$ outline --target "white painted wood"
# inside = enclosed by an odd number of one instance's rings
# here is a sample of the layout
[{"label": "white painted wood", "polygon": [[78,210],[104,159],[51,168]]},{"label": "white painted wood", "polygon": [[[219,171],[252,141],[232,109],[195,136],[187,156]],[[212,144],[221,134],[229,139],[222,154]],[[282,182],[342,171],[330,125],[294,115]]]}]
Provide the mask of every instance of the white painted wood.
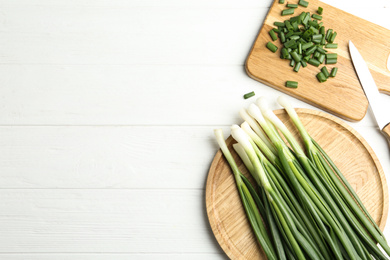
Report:
[{"label": "white painted wood", "polygon": [[[127,66],[114,65],[100,66],[46,65],[6,65],[2,64],[0,70],[5,73],[0,79],[0,125],[156,125],[227,125],[235,123],[240,119],[237,111],[242,107],[254,102],[258,96],[266,96],[274,101],[281,93],[248,77],[241,66],[210,66],[182,65],[162,66],[157,65]],[[242,95],[251,91],[255,91],[256,97],[244,101]],[[299,107],[314,108],[307,104],[294,99],[295,106]],[[361,124],[374,126],[375,122],[364,119]],[[390,101],[390,97],[385,96],[386,99]]]},{"label": "white painted wood", "polygon": [[65,260],[83,259],[84,260],[127,260],[131,259],[142,260],[153,260],[157,259],[162,260],[200,260],[198,259],[207,260],[226,260],[229,258],[223,254],[197,253],[161,254],[163,253],[149,254],[132,254],[124,253],[126,254],[118,253],[103,253],[81,254],[77,253],[73,254],[67,254],[49,253],[41,254],[43,253],[31,254],[0,254],[0,258],[3,260]]},{"label": "white painted wood", "polygon": [[220,252],[207,222],[203,194],[203,190],[178,189],[174,190],[81,190],[69,189],[67,190],[0,190],[0,229],[2,236],[0,246],[0,253],[33,252],[38,253],[42,252],[83,253],[95,252],[108,253],[211,253],[215,254]]},{"label": "white painted wood", "polygon": [[145,189],[203,189],[210,164],[217,150],[217,145],[213,139],[213,126],[203,127],[68,127],[0,127],[0,188],[44,188],[102,188],[115,189],[122,188]]}]

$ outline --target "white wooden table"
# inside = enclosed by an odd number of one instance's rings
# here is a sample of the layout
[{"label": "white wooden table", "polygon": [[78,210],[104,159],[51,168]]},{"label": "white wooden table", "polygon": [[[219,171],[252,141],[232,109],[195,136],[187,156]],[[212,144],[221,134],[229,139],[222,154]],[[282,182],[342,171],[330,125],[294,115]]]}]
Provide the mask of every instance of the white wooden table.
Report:
[{"label": "white wooden table", "polygon": [[[213,128],[222,127],[227,133],[231,124],[240,122],[238,109],[254,100],[243,100],[242,95],[252,90],[274,101],[281,93],[249,78],[244,71],[243,64],[270,5],[271,0],[44,0],[0,0],[0,259],[22,260],[72,259],[142,259],[227,259],[210,230],[205,209],[204,189],[209,166],[217,148],[213,135]],[[390,29],[390,2],[386,0],[325,0],[330,4]],[[379,133],[370,111],[360,123],[350,123],[370,144],[379,158],[388,179],[390,179],[390,152],[384,137]],[[294,106],[317,109],[305,103],[292,99]],[[390,228],[384,232],[390,239]]]}]

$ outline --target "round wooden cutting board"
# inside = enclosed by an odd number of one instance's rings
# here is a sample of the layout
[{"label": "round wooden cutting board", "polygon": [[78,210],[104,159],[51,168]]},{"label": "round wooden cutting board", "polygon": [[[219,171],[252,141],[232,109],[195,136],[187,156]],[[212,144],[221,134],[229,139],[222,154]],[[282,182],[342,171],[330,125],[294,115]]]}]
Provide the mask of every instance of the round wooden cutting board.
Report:
[{"label": "round wooden cutting board", "polygon": [[[337,118],[323,112],[306,109],[296,109],[303,124],[311,136],[316,140],[332,159],[342,172],[363,202],[373,218],[379,225],[382,231],[385,225],[388,211],[388,190],[383,170],[376,156],[365,140],[352,128]],[[206,204],[208,216],[211,227],[218,242],[227,255],[232,259],[266,259],[266,258],[256,241],[245,215],[234,180],[233,175],[227,162],[219,149],[210,167],[206,187]],[[276,110],[275,114],[283,121],[296,138],[300,141],[298,133],[284,110]],[[227,143],[241,171],[248,176],[248,172],[236,153],[232,150],[232,145],[235,141],[229,136]]]}]

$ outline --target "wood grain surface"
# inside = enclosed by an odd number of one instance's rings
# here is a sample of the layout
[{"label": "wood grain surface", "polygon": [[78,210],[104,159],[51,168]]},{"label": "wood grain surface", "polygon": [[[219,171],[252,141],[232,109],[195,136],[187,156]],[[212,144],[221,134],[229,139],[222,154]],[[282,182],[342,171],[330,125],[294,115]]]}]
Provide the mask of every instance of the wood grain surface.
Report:
[{"label": "wood grain surface", "polygon": [[[375,154],[363,138],[353,129],[340,120],[322,112],[305,109],[297,109],[299,117],[309,133],[325,150],[348,180],[378,225],[383,231],[388,213],[388,189],[383,170]],[[211,165],[206,186],[206,203],[209,220],[215,236],[222,248],[231,259],[266,259],[262,251],[255,240],[240,201],[232,173],[228,164],[219,150]],[[298,133],[284,110],[276,110],[276,114],[287,126],[298,140]],[[227,143],[241,171],[248,176],[248,172],[231,146],[235,142],[232,137],[228,137]]]},{"label": "wood grain surface", "polygon": [[[328,49],[329,53],[338,53],[338,64],[326,65],[329,70],[334,67],[338,67],[337,77],[328,79],[325,83],[318,83],[316,75],[325,64],[318,67],[309,65],[305,68],[301,68],[297,74],[289,65],[289,61],[280,59],[279,56],[282,45],[279,40],[274,42],[279,48],[276,53],[270,52],[265,46],[268,41],[272,41],[268,33],[274,26],[274,21],[284,21],[292,16],[281,16],[281,11],[286,8],[286,4],[280,4],[276,0],[271,7],[258,36],[247,59],[246,70],[250,77],[279,90],[350,121],[360,121],[367,112],[368,103],[357,77],[350,59],[348,48],[348,41],[352,40],[361,53],[369,67],[379,90],[384,93],[390,94],[390,73],[387,67],[387,60],[390,53],[390,31],[380,26],[357,17],[332,6],[316,0],[311,1],[307,9],[301,6],[295,10],[294,16],[299,15],[302,11],[314,13],[320,5],[324,9],[322,21],[326,29],[332,29],[338,33],[335,41],[338,45],[338,49]],[[298,81],[300,86],[296,89],[285,88],[286,80]]]}]

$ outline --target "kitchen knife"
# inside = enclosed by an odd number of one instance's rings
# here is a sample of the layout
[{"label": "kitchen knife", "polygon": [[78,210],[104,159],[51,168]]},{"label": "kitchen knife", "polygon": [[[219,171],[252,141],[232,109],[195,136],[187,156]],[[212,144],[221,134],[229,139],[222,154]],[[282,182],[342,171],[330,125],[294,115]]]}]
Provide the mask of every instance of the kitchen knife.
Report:
[{"label": "kitchen knife", "polygon": [[382,132],[386,137],[390,145],[390,104],[385,104],[382,100],[380,94],[373,78],[366,63],[361,55],[358,50],[350,40],[349,43],[349,50],[354,67],[357,74],[362,87],[368,100],[373,113],[377,123],[379,127]]}]

